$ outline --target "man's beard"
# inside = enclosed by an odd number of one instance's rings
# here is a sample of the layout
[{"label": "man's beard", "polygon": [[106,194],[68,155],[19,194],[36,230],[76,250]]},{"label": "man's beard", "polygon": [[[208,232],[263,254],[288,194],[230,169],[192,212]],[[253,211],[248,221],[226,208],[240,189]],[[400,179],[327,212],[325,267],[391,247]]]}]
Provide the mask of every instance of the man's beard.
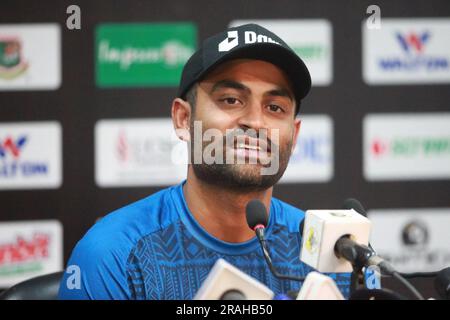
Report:
[{"label": "man's beard", "polygon": [[[280,179],[286,170],[290,156],[293,141],[291,140],[287,143],[281,143],[278,145],[272,144],[269,138],[267,143],[271,143],[271,159],[278,154],[278,162],[279,160],[278,170],[273,174],[260,174],[264,165],[258,164],[249,164],[247,158],[245,164],[240,164],[235,161],[231,164],[226,163],[226,155],[229,150],[225,147],[226,143],[226,135],[223,138],[223,162],[208,164],[204,162],[202,157],[201,163],[194,163],[192,151],[194,147],[191,144],[190,156],[193,171],[197,178],[210,185],[216,185],[229,190],[241,193],[257,192],[266,190],[276,184]],[[202,141],[202,155],[205,148],[210,142]],[[191,123],[190,132],[191,140],[194,136],[194,129]],[[195,143],[192,139],[190,143]]]}]

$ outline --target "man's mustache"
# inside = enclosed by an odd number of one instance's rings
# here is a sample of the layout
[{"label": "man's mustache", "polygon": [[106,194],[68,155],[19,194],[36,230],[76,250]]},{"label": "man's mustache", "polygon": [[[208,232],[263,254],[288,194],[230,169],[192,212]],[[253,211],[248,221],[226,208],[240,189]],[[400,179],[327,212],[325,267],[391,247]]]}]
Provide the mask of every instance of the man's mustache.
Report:
[{"label": "man's mustache", "polygon": [[278,145],[272,142],[272,141],[267,134],[263,134],[259,131],[252,129],[242,130],[244,129],[236,129],[234,130],[228,130],[223,139],[224,146],[228,145],[232,145],[236,147],[237,142],[243,142],[253,146],[261,147],[260,148],[261,151],[273,152],[277,152],[279,149]]}]

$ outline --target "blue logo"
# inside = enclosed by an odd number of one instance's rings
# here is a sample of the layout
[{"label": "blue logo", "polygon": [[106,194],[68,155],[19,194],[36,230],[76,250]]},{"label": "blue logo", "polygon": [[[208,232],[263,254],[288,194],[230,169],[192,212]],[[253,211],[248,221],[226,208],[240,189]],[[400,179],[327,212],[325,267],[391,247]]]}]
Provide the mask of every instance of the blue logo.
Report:
[{"label": "blue logo", "polygon": [[426,48],[432,37],[430,31],[424,31],[426,32],[418,33],[412,32],[408,34],[403,34],[398,32],[394,35],[403,53],[403,56],[395,57],[390,57],[380,58],[378,62],[381,69],[388,71],[409,71],[413,72],[422,70],[430,72],[437,71],[448,70],[450,65],[449,59],[445,56],[425,55]]},{"label": "blue logo", "polygon": [[324,136],[308,136],[304,138],[300,138],[295,150],[292,154],[290,161],[297,163],[306,162],[308,161],[317,164],[323,164],[331,161],[331,156],[328,151],[330,144],[330,139]]},{"label": "blue logo", "polygon": [[22,156],[22,152],[28,140],[29,140],[27,136],[23,135],[15,139],[9,136],[2,141],[0,141],[0,178],[13,178],[19,175],[27,177],[29,176],[44,175],[48,174],[48,164],[40,162],[24,161]]}]

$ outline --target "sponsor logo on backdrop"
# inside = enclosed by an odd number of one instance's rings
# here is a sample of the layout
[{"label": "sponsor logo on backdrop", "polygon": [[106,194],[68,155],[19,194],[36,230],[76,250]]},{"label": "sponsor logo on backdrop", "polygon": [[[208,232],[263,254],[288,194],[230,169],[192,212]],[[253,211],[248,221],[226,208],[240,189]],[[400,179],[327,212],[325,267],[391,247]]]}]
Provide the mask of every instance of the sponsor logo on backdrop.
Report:
[{"label": "sponsor logo on backdrop", "polygon": [[[307,66],[311,74],[313,85],[320,86],[329,85],[332,81],[333,76],[332,57],[332,28],[331,24],[328,20],[320,19],[310,19],[306,20],[236,20],[231,22],[230,27],[251,23],[256,23],[262,26],[276,34],[282,39],[300,56]],[[250,39],[257,39],[256,34]]]},{"label": "sponsor logo on backdrop", "polygon": [[176,184],[186,178],[187,168],[187,149],[186,144],[178,139],[173,128],[172,120],[168,118],[155,118],[157,119],[129,120],[101,120],[96,124],[95,135],[95,157],[96,181],[99,186],[106,187],[131,186],[160,186]]},{"label": "sponsor logo on backdrop", "polygon": [[62,270],[63,264],[63,258],[62,227],[59,221],[54,220],[42,221],[35,221],[7,222],[0,222],[0,288],[6,288],[32,277]]},{"label": "sponsor logo on backdrop", "polygon": [[96,79],[97,85],[102,87],[133,86],[174,86],[178,85],[183,67],[186,62],[195,51],[197,33],[195,25],[188,23],[169,23],[165,24],[102,24],[97,27],[96,34]]},{"label": "sponsor logo on backdrop", "polygon": [[302,120],[300,132],[296,147],[292,154],[287,168],[285,173],[279,183],[326,182],[332,180],[334,168],[333,145],[333,126],[332,119],[326,115],[307,115],[300,117]]},{"label": "sponsor logo on backdrop", "polygon": [[450,113],[420,113],[414,114],[406,113],[404,114],[372,114],[365,117],[363,133],[364,145],[364,175],[367,180],[406,180],[429,179],[450,179]]},{"label": "sponsor logo on backdrop", "polygon": [[21,123],[6,123],[0,124],[0,189],[25,189],[48,188],[57,188],[61,183],[61,128],[57,122],[25,122]]},{"label": "sponsor logo on backdrop", "polygon": [[21,75],[28,67],[28,63],[24,60],[22,50],[22,44],[20,38],[0,38],[0,78],[7,79],[13,79]]},{"label": "sponsor logo on backdrop", "polygon": [[450,224],[450,208],[444,208],[440,209],[432,208],[427,209],[385,209],[369,210],[368,215],[372,223],[371,243],[378,254],[390,262],[399,270],[403,272],[417,272],[436,271],[444,268],[450,266],[450,235],[447,228]]},{"label": "sponsor logo on backdrop", "polygon": [[383,19],[382,29],[368,29],[363,22],[363,69],[365,81],[371,84],[387,84],[432,83],[450,82],[450,44],[447,37],[450,32],[450,19]]},{"label": "sponsor logo on backdrop", "polygon": [[0,24],[0,90],[54,90],[60,87],[61,80],[61,49],[60,28],[58,24]]}]

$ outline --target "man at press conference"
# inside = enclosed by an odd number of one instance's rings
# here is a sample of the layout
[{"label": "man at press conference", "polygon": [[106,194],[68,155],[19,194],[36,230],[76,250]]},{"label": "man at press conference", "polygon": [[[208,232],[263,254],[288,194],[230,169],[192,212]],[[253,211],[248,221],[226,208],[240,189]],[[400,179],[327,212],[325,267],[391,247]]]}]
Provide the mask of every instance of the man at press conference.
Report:
[{"label": "man at press conference", "polygon": [[[301,277],[306,276],[312,269],[300,261],[301,238],[299,226],[304,217],[303,211],[272,197],[273,187],[283,175],[300,132],[301,121],[297,117],[301,102],[309,92],[311,85],[310,74],[304,63],[281,38],[259,25],[249,24],[226,30],[205,40],[184,67],[177,97],[172,102],[172,120],[179,138],[187,143],[189,154],[187,179],[180,184],[163,190],[111,213],[96,223],[78,243],[71,254],[68,266],[76,266],[80,271],[79,286],[70,285],[70,272],[65,273],[60,285],[59,299],[192,299],[199,289],[217,260],[221,258],[267,286],[276,294],[299,290],[301,283],[277,278],[269,270],[254,231],[247,224],[246,207],[250,200],[257,199],[264,204],[269,215],[265,234],[275,268],[281,273]],[[349,297],[350,274],[331,274],[345,298]],[[204,156],[212,145],[201,139],[208,131],[216,134],[216,149],[209,153],[216,161],[205,161]]]}]

